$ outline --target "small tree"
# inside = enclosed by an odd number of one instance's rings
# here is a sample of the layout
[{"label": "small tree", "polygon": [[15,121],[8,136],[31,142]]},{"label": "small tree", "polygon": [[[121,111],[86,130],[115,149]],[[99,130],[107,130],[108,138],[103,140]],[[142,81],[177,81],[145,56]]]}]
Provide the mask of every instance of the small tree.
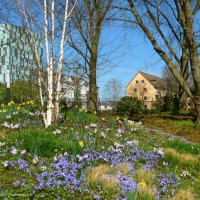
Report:
[{"label": "small tree", "polygon": [[173,111],[174,105],[174,98],[172,94],[168,94],[164,97],[163,102],[164,100],[163,106],[163,110],[164,112]]},{"label": "small tree", "polygon": [[106,83],[104,87],[104,99],[108,101],[118,101],[121,97],[122,86],[122,82],[120,80],[112,79]]}]

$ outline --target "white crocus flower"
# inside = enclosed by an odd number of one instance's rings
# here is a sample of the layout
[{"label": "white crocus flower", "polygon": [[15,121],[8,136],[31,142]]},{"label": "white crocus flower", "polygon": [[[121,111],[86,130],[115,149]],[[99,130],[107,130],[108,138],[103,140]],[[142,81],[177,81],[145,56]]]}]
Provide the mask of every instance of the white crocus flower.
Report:
[{"label": "white crocus flower", "polygon": [[35,156],[32,161],[34,164],[37,164],[39,160],[37,156]]},{"label": "white crocus flower", "polygon": [[4,161],[6,162],[3,162],[4,167],[8,167],[9,165],[9,161]]}]

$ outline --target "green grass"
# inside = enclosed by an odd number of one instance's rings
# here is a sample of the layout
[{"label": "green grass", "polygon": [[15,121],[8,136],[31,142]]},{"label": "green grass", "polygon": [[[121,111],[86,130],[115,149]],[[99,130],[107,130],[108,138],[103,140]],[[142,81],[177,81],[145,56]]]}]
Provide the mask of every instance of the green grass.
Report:
[{"label": "green grass", "polygon": [[200,145],[198,144],[196,144],[186,143],[179,140],[171,140],[166,143],[166,147],[168,147],[172,148],[181,153],[188,153],[198,155],[200,155]]},{"label": "green grass", "polygon": [[[66,123],[59,127],[53,126],[46,128],[27,128],[13,131],[5,135],[5,139],[0,138],[1,142],[5,140],[5,146],[8,150],[5,156],[0,157],[0,163],[6,160],[17,159],[21,150],[26,149],[28,153],[23,157],[29,161],[30,167],[41,172],[37,165],[33,164],[32,161],[34,154],[38,155],[40,160],[45,163],[48,171],[53,156],[61,154],[65,152],[76,155],[78,154],[83,155],[84,148],[89,152],[93,150],[100,152],[107,152],[107,149],[114,145],[115,141],[123,145],[128,141],[137,140],[139,144],[138,148],[146,152],[153,152],[153,148],[171,149],[175,151],[165,153],[164,157],[158,163],[151,171],[145,171],[143,167],[146,161],[141,159],[136,163],[134,163],[134,171],[129,171],[123,174],[132,177],[135,182],[139,185],[141,181],[145,181],[146,185],[142,187],[138,187],[137,191],[129,193],[126,197],[130,200],[155,200],[155,195],[154,190],[160,172],[167,174],[171,172],[178,178],[180,178],[180,185],[176,190],[188,190],[194,192],[195,195],[199,195],[199,186],[200,182],[198,178],[200,163],[195,161],[196,157],[198,160],[200,152],[198,144],[187,143],[177,140],[169,140],[169,137],[161,133],[147,132],[142,126],[122,124],[116,121],[117,116],[113,116],[100,123],[100,120],[97,121],[97,128],[89,127],[85,128],[89,123],[93,123],[94,115],[83,113],[93,118],[90,120],[83,120],[74,114]],[[42,199],[41,195],[45,195],[44,199],[55,199],[60,195],[61,199],[76,200],[93,200],[93,194],[101,195],[103,199],[108,199],[113,200],[118,193],[115,189],[113,190],[109,187],[105,187],[105,181],[108,181],[108,186],[111,186],[111,178],[115,177],[118,171],[118,167],[106,161],[94,161],[91,164],[91,170],[98,169],[99,166],[105,165],[110,167],[109,171],[103,174],[103,170],[99,170],[98,182],[94,182],[92,178],[96,175],[89,176],[89,169],[86,174],[86,178],[90,178],[91,182],[87,180],[90,189],[90,193],[82,194],[78,193],[72,194],[68,194],[64,188],[49,188],[42,189],[31,195],[30,199]],[[31,192],[27,185],[32,185],[36,184],[36,177],[31,175],[26,174],[16,168],[6,168],[2,165],[0,165],[0,190],[11,194],[28,194]],[[9,187],[18,179],[24,179],[28,180],[26,187]],[[11,146],[16,146],[18,150],[18,155],[12,155],[9,150]],[[182,171],[187,171],[192,175],[189,177],[181,177]],[[60,134],[54,136],[53,131],[57,129],[61,130]],[[82,149],[79,144],[80,139],[84,141],[84,146]],[[130,149],[124,147],[124,154],[130,153]],[[163,161],[167,162],[169,167],[163,165]],[[123,164],[121,172],[126,168]],[[76,124],[72,119],[77,119]],[[102,137],[103,132],[107,137]],[[126,196],[121,195],[119,199]],[[99,186],[103,186],[100,191]],[[19,197],[13,197],[14,200]],[[186,158],[188,162],[184,162]],[[55,151],[57,148],[57,154]],[[24,199],[20,197],[18,199]]]},{"label": "green grass", "polygon": [[191,128],[195,127],[195,123],[193,121],[189,120],[182,120],[180,121],[176,120],[178,121],[173,121],[173,125],[177,128],[187,127],[191,127]]},{"label": "green grass", "polygon": [[98,121],[98,117],[92,114],[87,113],[83,111],[79,112],[81,111],[69,111],[65,113],[65,119],[68,121],[70,121],[76,124],[94,123]]},{"label": "green grass", "polygon": [[81,153],[82,149],[77,141],[67,140],[65,140],[57,135],[55,135],[47,130],[38,128],[36,129],[29,129],[23,130],[20,132],[10,135],[13,141],[18,141],[21,147],[31,154],[40,156],[45,157],[50,157],[54,156],[56,150],[59,152],[67,152],[71,154],[75,154],[76,155]]}]

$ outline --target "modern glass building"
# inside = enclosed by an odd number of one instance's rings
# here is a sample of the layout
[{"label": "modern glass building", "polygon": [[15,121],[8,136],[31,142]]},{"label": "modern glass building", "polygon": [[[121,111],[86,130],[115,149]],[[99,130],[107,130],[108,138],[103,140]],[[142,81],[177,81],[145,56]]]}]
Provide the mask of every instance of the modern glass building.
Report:
[{"label": "modern glass building", "polygon": [[35,63],[34,53],[33,48],[33,44],[36,44],[38,54],[40,62],[42,63],[43,50],[42,45],[42,38],[40,34],[31,32],[23,27],[19,27],[15,25],[7,23],[3,24],[0,24],[0,82],[5,84],[6,80],[6,74],[9,69],[11,81],[12,82],[16,81],[14,80],[23,79],[32,79],[33,73],[37,67]]}]

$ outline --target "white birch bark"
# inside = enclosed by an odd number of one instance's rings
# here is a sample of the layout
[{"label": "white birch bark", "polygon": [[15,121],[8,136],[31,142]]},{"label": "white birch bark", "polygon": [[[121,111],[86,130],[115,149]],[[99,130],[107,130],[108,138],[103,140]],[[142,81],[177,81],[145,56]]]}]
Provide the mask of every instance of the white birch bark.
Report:
[{"label": "white birch bark", "polygon": [[[48,26],[47,9],[47,4],[46,0],[44,0],[44,32],[46,49],[47,65],[47,78],[48,76],[47,84],[48,90],[47,88],[48,96],[47,109],[46,118],[46,122],[45,127],[47,127],[52,124],[53,106],[53,66],[52,59],[53,61],[52,55],[53,57],[52,52],[49,56],[49,48],[48,31]],[[54,0],[52,0],[51,9],[53,8],[54,10]],[[51,22],[53,25],[54,21],[54,18],[51,18]],[[54,12],[52,11],[50,12],[54,14]]]},{"label": "white birch bark", "polygon": [[62,34],[60,44],[60,51],[58,63],[57,70],[57,80],[56,91],[56,95],[55,100],[56,98],[55,109],[55,120],[57,121],[59,117],[59,105],[60,101],[61,87],[61,81],[62,65],[64,49],[64,45],[66,34],[66,25],[67,21],[66,23],[68,16],[68,4],[69,4],[68,0],[66,0],[65,11],[64,17],[63,26]]},{"label": "white birch bark", "polygon": [[[47,80],[45,81],[43,75],[44,77],[42,66],[40,62],[36,44],[35,42],[34,31],[31,39],[32,39],[33,44],[30,44],[33,54],[37,66],[38,78],[38,82],[40,97],[42,108],[42,112],[43,120],[45,127],[47,127],[52,124],[53,120],[53,116],[55,116],[55,121],[59,120],[58,119],[59,113],[59,104],[61,96],[62,96],[61,91],[61,81],[62,65],[64,50],[64,46],[66,39],[66,29],[67,19],[72,12],[75,6],[77,0],[75,2],[73,6],[68,13],[69,0],[66,0],[62,31],[60,42],[59,51],[59,57],[57,66],[57,70],[56,77],[54,75],[54,60],[55,56],[54,53],[55,27],[54,29],[55,23],[55,0],[51,0],[51,10],[50,15],[51,19],[49,21],[48,16],[49,14],[47,0],[43,0],[44,5],[43,9],[44,21],[44,27],[40,26],[43,30],[44,38],[44,42],[46,53],[46,58]],[[17,5],[21,15],[26,21],[29,29],[30,27],[30,23],[27,18],[25,8],[25,6],[21,8],[20,4],[15,0],[13,0]],[[45,82],[47,82],[47,93],[46,91],[47,96],[44,96],[44,88]],[[49,24],[51,28],[51,35],[49,36],[48,32],[48,28]],[[53,87],[55,84],[55,94]],[[47,106],[48,107],[44,108],[46,102]],[[57,101],[53,104],[54,99]],[[55,114],[54,112],[55,109]]]}]

